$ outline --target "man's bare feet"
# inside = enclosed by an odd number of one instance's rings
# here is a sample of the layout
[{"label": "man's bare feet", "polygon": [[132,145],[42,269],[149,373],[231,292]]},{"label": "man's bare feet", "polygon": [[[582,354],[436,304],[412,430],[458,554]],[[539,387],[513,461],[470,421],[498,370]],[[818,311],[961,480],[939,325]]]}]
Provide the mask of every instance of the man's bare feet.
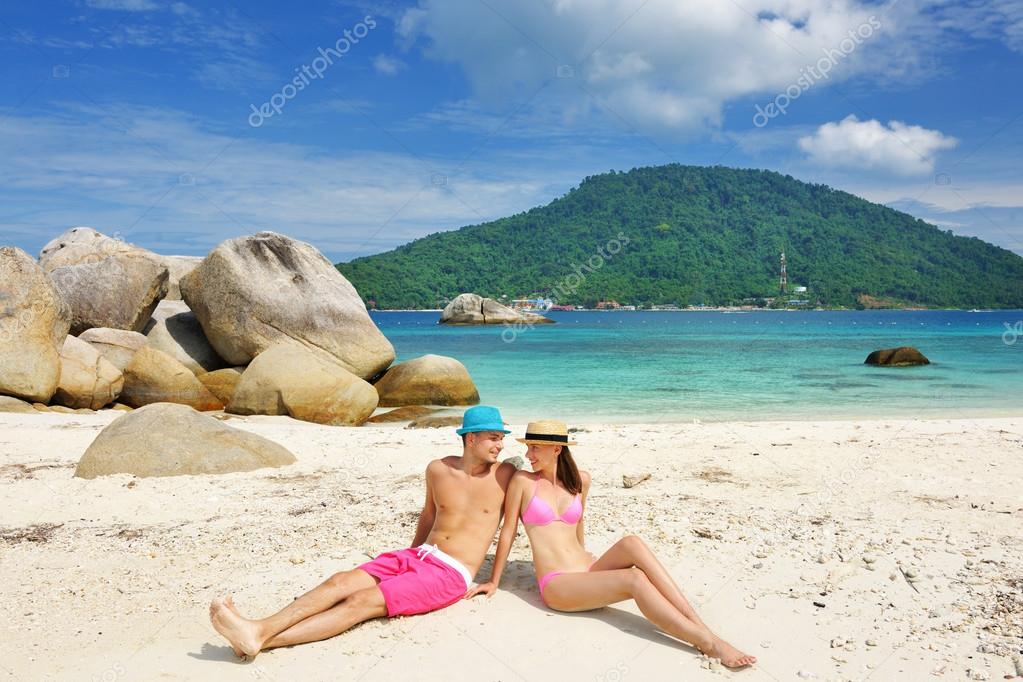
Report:
[{"label": "man's bare feet", "polygon": [[230,597],[221,597],[213,600],[210,607],[210,614],[211,622],[216,630],[229,642],[235,654],[239,656],[255,656],[262,648],[262,640],[260,639],[257,626],[253,622],[241,617],[233,607],[233,602]]},{"label": "man's bare feet", "polygon": [[756,657],[743,653],[727,642],[719,637],[714,636],[714,642],[713,646],[703,653],[713,658],[718,658],[724,666],[731,668],[739,668],[752,665],[756,662]]}]

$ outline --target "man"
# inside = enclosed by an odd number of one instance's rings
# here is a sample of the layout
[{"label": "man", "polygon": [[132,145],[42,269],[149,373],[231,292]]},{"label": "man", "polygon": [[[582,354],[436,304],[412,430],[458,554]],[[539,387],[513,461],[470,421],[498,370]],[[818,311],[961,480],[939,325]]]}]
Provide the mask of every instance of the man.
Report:
[{"label": "man", "polygon": [[229,642],[237,655],[255,655],[262,650],[331,638],[361,622],[378,617],[418,614],[445,608],[465,596],[486,555],[503,514],[504,496],[515,467],[498,461],[506,432],[499,411],[495,407],[477,406],[466,410],[458,434],[462,436],[463,452],[461,457],[452,456],[433,461],[426,467],[426,497],[411,548],[385,553],[353,570],[337,573],[274,615],[257,621],[241,617],[229,595],[212,601],[209,614],[214,627]]}]

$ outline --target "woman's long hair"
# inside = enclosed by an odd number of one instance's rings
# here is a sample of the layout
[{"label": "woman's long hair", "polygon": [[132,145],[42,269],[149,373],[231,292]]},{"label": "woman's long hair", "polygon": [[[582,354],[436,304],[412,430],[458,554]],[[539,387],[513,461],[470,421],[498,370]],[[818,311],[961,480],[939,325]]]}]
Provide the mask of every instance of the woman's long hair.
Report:
[{"label": "woman's long hair", "polygon": [[566,490],[572,494],[577,494],[582,492],[582,481],[576,464],[568,446],[561,446],[561,450],[558,456],[557,467],[557,478],[559,482]]}]

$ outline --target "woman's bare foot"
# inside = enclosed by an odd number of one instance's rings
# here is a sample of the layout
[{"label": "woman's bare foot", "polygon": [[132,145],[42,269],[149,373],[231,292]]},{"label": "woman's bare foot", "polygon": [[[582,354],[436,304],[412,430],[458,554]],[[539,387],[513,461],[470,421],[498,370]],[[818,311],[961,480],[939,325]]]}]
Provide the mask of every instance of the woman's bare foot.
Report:
[{"label": "woman's bare foot", "polygon": [[719,659],[724,666],[731,668],[739,668],[752,665],[756,662],[756,657],[743,653],[727,642],[719,637],[715,636],[713,646],[708,648],[704,653],[710,657]]},{"label": "woman's bare foot", "polygon": [[231,597],[223,598],[213,599],[210,608],[210,618],[214,627],[230,644],[235,654],[241,657],[246,655],[251,656],[258,654],[262,647],[262,642],[256,624],[242,617],[228,603]]}]

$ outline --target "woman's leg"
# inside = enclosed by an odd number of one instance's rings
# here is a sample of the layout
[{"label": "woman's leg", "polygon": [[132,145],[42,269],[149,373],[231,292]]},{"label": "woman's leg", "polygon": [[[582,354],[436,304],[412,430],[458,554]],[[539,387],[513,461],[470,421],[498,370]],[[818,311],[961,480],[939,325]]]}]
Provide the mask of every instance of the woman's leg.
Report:
[{"label": "woman's leg", "polygon": [[340,602],[360,591],[372,589],[377,592],[376,579],[358,568],[350,571],[337,573],[272,616],[259,620],[251,620],[242,617],[226,604],[229,597],[215,599],[210,608],[211,621],[219,633],[229,641],[236,654],[254,655],[264,648],[267,642],[305,619],[331,609]]},{"label": "woman's leg", "polygon": [[672,578],[670,574],[647,546],[642,539],[634,535],[628,535],[614,545],[606,552],[590,567],[589,571],[601,571],[621,569],[636,566],[642,570],[662,595],[684,615],[700,625],[707,627],[700,618]]},{"label": "woman's leg", "polygon": [[703,652],[721,659],[724,664],[734,667],[755,663],[755,657],[748,656],[711,631],[695,611],[665,568],[641,538],[633,534],[622,539],[600,557],[590,568],[591,572],[613,571],[635,566],[643,571],[653,586],[662,594],[665,599],[685,617],[711,634],[714,640],[713,653],[701,648]]},{"label": "woman's leg", "polygon": [[624,569],[560,574],[550,579],[545,586],[543,597],[547,605],[554,609],[568,612],[591,610],[629,599],[634,599],[643,615],[659,629],[694,646],[701,651],[709,654],[714,645],[714,637],[708,629],[685,616],[668,601],[652,583],[642,570],[634,567]]}]

